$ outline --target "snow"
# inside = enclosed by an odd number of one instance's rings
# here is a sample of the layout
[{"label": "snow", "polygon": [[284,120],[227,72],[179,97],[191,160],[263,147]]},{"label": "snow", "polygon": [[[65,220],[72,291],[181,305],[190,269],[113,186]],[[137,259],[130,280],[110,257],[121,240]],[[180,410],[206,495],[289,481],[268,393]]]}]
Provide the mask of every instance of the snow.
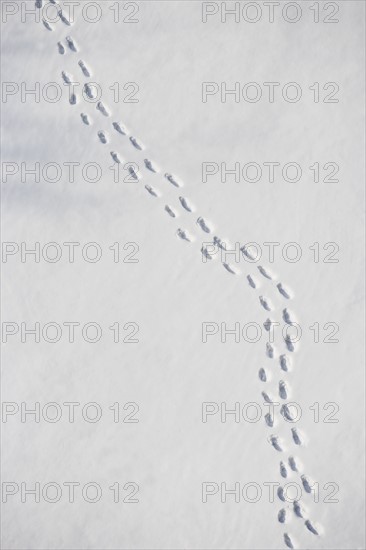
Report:
[{"label": "snow", "polygon": [[[22,23],[20,11],[2,24],[3,82],[35,84],[58,83],[64,93],[57,104],[14,95],[2,104],[3,162],[59,163],[62,167],[60,182],[21,180],[19,173],[2,183],[4,243],[60,243],[63,255],[59,262],[21,262],[20,252],[3,260],[3,323],[57,323],[64,328],[59,343],[21,341],[19,332],[3,344],[2,401],[20,404],[59,402],[64,413],[59,423],[22,421],[19,413],[3,418],[2,427],[2,483],[60,483],[63,498],[54,504],[29,496],[23,504],[20,491],[2,504],[2,545],[8,549],[284,549],[286,532],[296,548],[347,549],[364,547],[364,398],[362,221],[364,133],[364,3],[339,1],[339,24],[314,23],[308,4],[302,1],[303,17],[294,25],[278,17],[273,24],[264,19],[255,24],[212,16],[202,24],[202,2],[164,1],[139,2],[138,23],[113,23],[113,2],[102,1],[102,17],[95,25],[84,20],[78,5],[72,26],[51,22],[52,32],[29,17]],[[292,183],[264,176],[257,183],[235,182],[233,176],[222,184],[219,173],[202,182],[202,163],[225,163],[231,168],[237,163],[296,162],[304,169],[300,182]],[[219,93],[202,102],[202,82],[260,84],[264,97],[256,103],[229,98],[221,103]],[[219,412],[202,421],[202,403],[226,403],[229,410],[236,404],[259,403],[263,414],[259,422],[235,421],[232,414],[222,423]],[[283,405],[281,380],[304,414],[297,424],[286,423],[277,406],[272,429],[266,425],[263,392]],[[219,492],[202,501],[202,483],[258,486],[263,490],[259,502],[236,501],[231,494],[223,504]],[[276,492],[271,503],[265,483],[284,484],[280,463],[287,465],[288,481],[303,487],[304,518],[297,517],[291,503],[281,501]],[[279,323],[298,322],[304,333],[291,354],[280,334],[273,343],[273,360],[268,355],[268,334],[263,325],[269,319]],[[229,244],[261,243],[263,257],[256,263],[220,256],[220,248],[211,246],[214,236]],[[76,329],[75,343],[68,343],[65,322],[98,323],[104,333],[97,343],[87,343]],[[98,483],[104,492],[98,503],[88,503],[77,490],[74,504],[69,502],[64,482]],[[231,328],[255,323],[263,329],[256,344],[228,335],[224,344],[220,337],[221,322]],[[313,83],[337,82],[339,103],[313,102]],[[315,182],[309,166],[333,162],[339,165],[338,183]],[[113,483],[138,483],[138,503],[113,502]],[[125,403],[138,403],[137,423],[114,423],[111,406],[118,401],[122,410]],[[91,81],[101,84],[104,93],[98,109],[80,96],[84,84]],[[281,89],[287,82],[299,82],[304,96],[296,104],[282,100]],[[104,414],[97,423],[86,422],[79,412],[83,404],[97,402]],[[138,343],[114,343],[111,326],[118,321],[123,339],[138,323]],[[280,251],[289,242],[298,242],[304,255],[298,262],[285,261]],[[80,250],[91,241],[101,246],[102,258],[94,264],[84,260]],[[93,162],[102,166],[102,177],[95,183],[83,180],[81,167]],[[131,82],[138,84],[137,103],[114,102],[111,87],[118,81],[122,96],[137,92]],[[321,260],[334,249],[325,243],[338,244],[337,263],[314,262],[314,243],[318,243]],[[339,325],[338,343],[314,343],[314,323],[319,323],[321,341]],[[70,105],[63,74],[79,83],[76,105]],[[321,420],[336,407],[336,423],[314,422],[314,403],[318,403]],[[65,402],[80,402],[74,424],[67,421]],[[273,104],[266,99],[266,82],[280,82]],[[122,260],[130,253],[137,263],[114,262],[113,244],[118,242]],[[305,489],[307,479],[320,485],[319,503]],[[67,262],[67,242],[78,242],[74,263]],[[77,162],[75,182],[69,182],[66,162]],[[265,242],[278,242],[274,262],[270,262]],[[203,322],[219,329],[203,343]],[[334,485],[340,486],[334,503],[324,502]],[[292,356],[288,373],[279,366],[283,355]],[[201,246],[214,251],[212,260],[203,261]],[[299,472],[291,471],[288,460],[294,456]],[[294,428],[303,445],[296,445],[290,428]],[[262,367],[269,376],[266,383],[258,375]],[[107,144],[102,144],[97,132],[105,133]],[[87,115],[90,125],[84,124],[80,114]],[[272,434],[283,452],[275,450]],[[66,43],[70,36],[76,52]]]}]

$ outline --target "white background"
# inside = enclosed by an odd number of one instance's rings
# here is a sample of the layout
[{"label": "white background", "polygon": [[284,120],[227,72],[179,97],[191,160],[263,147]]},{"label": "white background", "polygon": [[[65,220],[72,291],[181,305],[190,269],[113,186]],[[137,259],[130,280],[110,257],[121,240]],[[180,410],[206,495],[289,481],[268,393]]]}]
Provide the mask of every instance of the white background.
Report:
[{"label": "white background", "polygon": [[[58,22],[51,33],[31,19],[21,22],[20,12],[3,24],[2,49],[3,81],[29,84],[61,81],[62,69],[84,84],[85,80],[76,62],[82,58],[92,71],[92,80],[101,84],[112,116],[107,120],[80,96],[78,105],[69,106],[66,87],[61,101],[55,104],[14,95],[3,106],[3,160],[10,162],[98,162],[104,170],[100,183],[68,182],[66,171],[59,183],[22,181],[16,176],[3,183],[3,242],[99,242],[103,248],[103,259],[94,265],[78,259],[75,263],[21,262],[18,254],[3,264],[3,322],[96,322],[104,328],[104,336],[97,345],[84,342],[21,343],[18,334],[3,347],[2,400],[14,402],[99,402],[104,410],[101,422],[20,422],[19,414],[2,424],[2,481],[33,482],[96,481],[104,488],[99,504],[85,503],[80,496],[71,505],[64,496],[58,504],[21,502],[19,493],[2,506],[3,547],[11,549],[224,548],[283,548],[283,532],[289,533],[297,548],[363,548],[363,439],[364,397],[362,252],[364,40],[364,2],[339,2],[338,24],[315,23],[308,3],[302,2],[303,17],[291,25],[279,15],[272,24],[265,15],[255,24],[212,16],[203,24],[201,2],[140,2],[137,24],[114,23],[109,2],[102,2],[102,17],[95,25],[84,21],[78,7],[71,29]],[[276,306],[270,317],[281,322],[281,310],[287,306],[304,329],[287,378],[293,399],[305,412],[298,427],[305,436],[306,446],[295,447],[289,426],[278,413],[272,431],[261,422],[220,423],[219,415],[202,424],[201,409],[203,402],[262,402],[258,368],[264,367],[273,375],[265,390],[275,396],[281,373],[277,357],[285,351],[283,342],[277,343],[275,360],[265,356],[266,334],[255,344],[214,337],[202,344],[201,322],[263,323],[269,315],[258,303],[262,293]],[[221,503],[219,494],[202,503],[201,484],[206,481],[233,484],[280,482],[279,461],[293,454],[302,462],[301,471],[323,486],[330,481],[339,484],[338,503],[314,503],[310,494],[303,497],[308,516],[322,534],[314,536],[278,497],[270,504],[266,491],[258,503]],[[203,264],[199,246],[209,239],[194,222],[200,214],[214,226],[214,234],[234,242],[297,241],[304,252],[300,262],[290,263],[277,254],[274,264],[262,259],[276,276],[275,284],[265,280],[254,265],[241,260],[237,277],[226,272],[218,259]],[[205,162],[298,162],[305,172],[299,183],[263,179],[256,183],[221,183],[217,177],[202,184],[201,165]],[[298,103],[285,102],[279,92],[273,104],[265,96],[257,103],[221,101],[218,95],[202,103],[201,86],[204,81],[234,83],[299,82],[304,94]],[[143,180],[137,184],[112,182],[110,150],[140,164],[147,157],[162,167],[159,175],[142,169]],[[139,323],[139,344],[113,344],[108,327],[116,321]],[[139,504],[114,504],[108,486],[133,480],[140,485]],[[140,404],[139,424],[114,424],[108,407],[115,402]],[[114,263],[108,245],[135,241],[140,247],[138,264]],[[340,166],[339,183],[313,183],[309,165],[334,161]],[[114,103],[109,86],[118,81],[139,83],[138,103]],[[314,343],[309,325],[336,322],[340,327],[338,344]],[[339,404],[338,424],[314,423],[310,407],[314,402]],[[338,263],[315,263],[309,247],[315,242],[339,244]],[[313,103],[312,83],[338,82],[338,103]],[[120,120],[147,146],[146,152],[135,151],[126,137],[111,133],[111,121]],[[80,51],[59,56],[55,44],[71,34]],[[281,435],[286,451],[281,457],[266,440],[272,432]],[[166,171],[176,174],[186,185],[178,192],[163,176]],[[279,295],[275,286],[280,281],[294,293],[290,304]],[[182,210],[177,199],[181,193],[196,207],[193,215]],[[192,243],[182,242],[174,233],[181,226],[197,239]],[[114,142],[103,146],[95,134],[105,128]],[[288,508],[288,522],[282,526],[276,519],[279,508]],[[261,288],[252,290],[244,275],[253,273]],[[159,188],[162,198],[150,197],[143,184]],[[80,112],[88,112],[94,123],[89,128],[81,123]],[[180,214],[172,220],[163,209],[167,203]],[[298,474],[288,479],[300,483]]]}]

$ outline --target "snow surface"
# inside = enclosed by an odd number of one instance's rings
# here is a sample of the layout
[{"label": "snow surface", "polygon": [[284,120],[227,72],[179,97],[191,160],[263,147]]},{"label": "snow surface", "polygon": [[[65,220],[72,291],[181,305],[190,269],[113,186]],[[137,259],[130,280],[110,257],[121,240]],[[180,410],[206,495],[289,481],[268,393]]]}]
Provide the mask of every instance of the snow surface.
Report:
[{"label": "snow surface", "polygon": [[[98,402],[104,413],[99,423],[87,423],[78,414],[75,423],[21,422],[18,414],[2,423],[2,482],[28,483],[98,482],[104,490],[100,502],[91,505],[78,495],[71,505],[64,496],[58,503],[21,501],[18,493],[2,504],[2,547],[8,549],[284,549],[286,532],[296,548],[348,549],[364,547],[364,457],[363,251],[364,59],[364,2],[340,2],[339,24],[312,23],[308,3],[300,2],[307,15],[294,25],[281,20],[251,24],[213,17],[203,25],[201,1],[139,1],[138,24],[113,23],[110,1],[102,1],[103,16],[95,25],[84,21],[78,5],[75,23],[69,28],[60,21],[49,32],[43,24],[13,16],[2,26],[3,82],[62,83],[62,70],[82,84],[93,79],[104,87],[103,101],[112,115],[107,117],[82,99],[79,87],[77,105],[70,105],[65,91],[60,103],[21,101],[17,94],[2,105],[3,162],[98,162],[103,168],[103,179],[95,184],[81,180],[67,181],[66,170],[58,183],[22,181],[17,176],[2,184],[4,242],[28,243],[100,242],[104,257],[95,265],[78,257],[74,263],[21,262],[18,254],[3,264],[3,322],[98,322],[103,328],[103,338],[94,345],[77,338],[75,343],[20,342],[19,335],[3,346],[2,401],[20,403]],[[305,518],[297,518],[290,503],[264,496],[256,503],[236,502],[231,495],[223,504],[218,493],[202,503],[202,483],[284,483],[278,465],[294,455],[301,466],[284,481],[300,483],[302,473],[323,486],[328,483],[339,484],[338,503],[324,503],[324,489],[318,502],[304,491]],[[263,417],[258,423],[221,421],[218,415],[201,422],[202,402],[263,403],[262,390],[277,398],[281,378],[290,386],[290,399],[302,406],[303,418],[295,425],[304,439],[303,446],[294,445],[290,425],[277,410],[273,429],[266,426]],[[276,339],[273,360],[266,356],[267,333],[256,343],[213,337],[202,343],[202,322],[263,324],[268,317],[281,323],[285,307],[302,326],[304,334],[294,353],[288,353],[283,339]],[[305,253],[301,261],[291,264],[278,255],[272,265],[265,256],[258,264],[228,262],[238,274],[225,270],[219,257],[203,263],[200,248],[215,235],[232,243],[298,242]],[[221,183],[218,179],[202,183],[202,162],[298,162],[307,172],[300,182]],[[201,100],[201,82],[300,82],[305,97],[297,103]],[[140,166],[141,182],[113,182],[111,151]],[[110,327],[115,321],[139,323],[139,344],[113,344]],[[339,183],[313,183],[308,167],[315,162],[338,162],[340,169]],[[316,322],[339,324],[339,344],[314,343],[308,327]],[[314,103],[308,87],[314,83],[338,82],[339,103]],[[115,482],[139,484],[138,504],[114,503],[109,487]],[[114,263],[108,247],[117,242],[139,244],[138,263]],[[112,423],[110,407],[114,403],[137,402],[139,423]],[[338,263],[315,263],[308,248],[314,243],[339,243]],[[138,103],[114,103],[109,88],[114,83],[138,82]],[[337,403],[339,423],[314,422],[310,408],[315,403]],[[279,367],[279,355],[291,354],[292,370],[285,374]],[[284,452],[277,452],[268,440],[273,433],[281,438]],[[112,130],[113,120],[126,125],[128,137]],[[195,221],[200,215],[213,231],[207,235]],[[163,176],[171,173],[185,185],[178,189]],[[195,239],[189,243],[175,235],[179,227]],[[278,282],[293,293],[289,301],[278,292]],[[93,73],[88,80],[77,64],[81,59]],[[130,134],[147,146],[142,152],[130,143]],[[161,172],[145,170],[144,158],[152,160]],[[267,297],[274,309],[267,313],[258,297]],[[106,131],[111,141],[103,146],[96,132]],[[272,378],[264,384],[257,375],[263,367]],[[276,276],[272,281],[260,274],[259,264]],[[314,536],[303,523],[308,518],[320,533]],[[78,52],[68,49],[65,36],[74,38]],[[195,209],[193,213],[181,208],[180,195]],[[285,524],[276,517],[281,508],[288,510]],[[159,191],[159,199],[146,192],[146,184]],[[247,273],[258,282],[255,290],[247,283]],[[79,114],[86,113],[93,123],[85,126]],[[57,42],[63,42],[67,53],[59,55]],[[166,204],[178,215],[174,218],[164,210]]]}]

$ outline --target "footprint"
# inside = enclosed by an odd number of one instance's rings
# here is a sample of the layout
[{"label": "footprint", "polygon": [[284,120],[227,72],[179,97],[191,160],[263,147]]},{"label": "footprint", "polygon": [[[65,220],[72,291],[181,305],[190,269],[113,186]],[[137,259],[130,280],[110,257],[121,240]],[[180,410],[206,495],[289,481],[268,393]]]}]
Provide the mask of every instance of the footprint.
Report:
[{"label": "footprint", "polygon": [[267,377],[266,372],[263,368],[260,368],[258,374],[259,378],[262,382],[266,382],[267,381]]},{"label": "footprint", "polygon": [[273,427],[274,423],[274,421],[273,417],[270,413],[266,413],[264,419],[265,417],[265,421],[268,427]]},{"label": "footprint", "polygon": [[44,19],[42,19],[43,24],[47,30],[52,31],[54,30],[52,26]]},{"label": "footprint", "polygon": [[104,116],[108,117],[110,116],[110,112],[109,111],[104,104],[100,101],[99,101],[96,106],[96,109],[100,111]]},{"label": "footprint", "polygon": [[267,319],[263,324],[264,327],[267,332],[269,332],[271,329],[273,322],[270,318],[267,318]]},{"label": "footprint", "polygon": [[259,299],[262,306],[266,311],[271,311],[272,309],[271,305],[268,299],[263,296],[260,296]]},{"label": "footprint", "polygon": [[128,132],[127,128],[123,125],[117,122],[113,122],[113,126],[116,131],[122,135],[127,135],[128,133]]},{"label": "footprint", "polygon": [[295,515],[300,518],[303,518],[305,513],[305,509],[301,506],[299,502],[295,500],[293,503],[293,507]]},{"label": "footprint", "polygon": [[296,429],[297,428],[292,428],[291,430],[293,439],[295,444],[298,445],[302,445],[303,443],[299,433]]},{"label": "footprint", "polygon": [[170,183],[179,188],[179,187],[183,187],[183,184],[180,182],[179,182],[177,178],[171,174],[167,173],[165,173],[165,177]]},{"label": "footprint", "polygon": [[255,282],[251,276],[252,275],[247,275],[247,279],[249,283],[249,284],[252,288],[256,288],[256,286]]},{"label": "footprint", "polygon": [[282,415],[287,421],[292,422],[294,421],[294,417],[291,414],[290,410],[287,404],[283,404],[280,410],[280,411]]},{"label": "footprint", "polygon": [[70,95],[69,102],[72,106],[73,105],[77,104],[77,96],[73,93]]},{"label": "footprint", "polygon": [[170,216],[174,218],[176,217],[176,213],[173,210],[169,205],[165,205],[165,210]]},{"label": "footprint", "polygon": [[281,460],[280,465],[280,474],[283,478],[287,478],[287,470],[285,465]]},{"label": "footprint", "polygon": [[277,286],[278,289],[281,295],[285,297],[286,299],[290,299],[291,297],[291,296],[290,292],[283,287],[282,283],[278,283]]},{"label": "footprint", "polygon": [[136,149],[140,150],[144,150],[145,148],[141,141],[140,141],[136,138],[132,136],[129,137],[131,138],[129,138],[132,144]]},{"label": "footprint", "polygon": [[108,143],[108,139],[105,133],[106,132],[100,131],[99,131],[97,135],[98,135],[99,139],[100,140],[102,144],[106,144]]},{"label": "footprint", "polygon": [[311,483],[311,481],[307,476],[303,475],[302,474],[301,478],[303,486],[305,491],[310,494],[312,491],[312,487],[313,483]]},{"label": "footprint", "polygon": [[71,24],[69,20],[64,14],[62,11],[62,9],[61,8],[58,12],[60,19],[65,25],[70,26]]},{"label": "footprint", "polygon": [[285,308],[282,313],[283,319],[287,325],[293,325],[294,321],[292,320],[291,315],[287,308]]},{"label": "footprint", "polygon": [[72,81],[72,76],[65,71],[62,71],[61,75],[63,80],[67,85],[71,85]]},{"label": "footprint", "polygon": [[284,400],[288,398],[288,388],[286,382],[282,380],[280,380],[279,383],[279,396]]},{"label": "footprint", "polygon": [[57,44],[58,48],[58,52],[62,55],[66,54],[65,53],[65,48],[61,42],[58,42]]},{"label": "footprint", "polygon": [[71,51],[76,52],[78,51],[77,47],[73,39],[69,36],[67,36],[66,39],[67,44],[69,48]]},{"label": "footprint", "polygon": [[232,274],[236,274],[235,275],[237,274],[236,270],[228,263],[224,262],[222,264],[227,271]]},{"label": "footprint", "polygon": [[115,163],[120,164],[121,164],[122,160],[119,156],[117,152],[111,151],[110,154]]},{"label": "footprint", "polygon": [[84,62],[81,60],[80,59],[78,63],[85,77],[91,77],[91,73]]},{"label": "footprint", "polygon": [[206,247],[202,246],[201,251],[202,255],[207,259],[212,260],[213,258],[208,251]]},{"label": "footprint", "polygon": [[310,520],[306,520],[305,523],[305,525],[309,531],[316,535],[319,535],[319,533]]},{"label": "footprint", "polygon": [[191,206],[188,204],[187,199],[183,198],[185,197],[180,196],[179,199],[180,203],[182,204],[183,208],[189,212],[191,212],[193,211]]},{"label": "footprint", "polygon": [[84,88],[84,90],[86,94],[89,99],[94,99],[97,97],[95,91],[94,91],[92,86],[89,85],[89,83],[85,83]]},{"label": "footprint", "polygon": [[159,194],[158,193],[153,187],[149,185],[145,185],[145,189],[153,196],[155,197],[159,197]]},{"label": "footprint", "polygon": [[216,236],[212,238],[214,242],[221,250],[229,252],[233,250],[234,247],[230,244],[229,240],[225,238],[226,239],[220,239],[220,238]]},{"label": "footprint", "polygon": [[293,543],[290,537],[286,532],[284,535],[284,541],[287,547],[291,549],[295,548],[294,547]]},{"label": "footprint", "polygon": [[273,435],[269,438],[269,441],[272,445],[277,451],[282,452],[283,450],[280,444],[279,439],[277,436]]},{"label": "footprint", "polygon": [[213,243],[218,246],[221,250],[226,250],[226,243],[222,241],[219,237],[215,236],[213,238]]},{"label": "footprint", "polygon": [[191,243],[192,239],[187,232],[179,228],[176,233],[182,240],[185,240]]},{"label": "footprint", "polygon": [[146,168],[150,170],[152,172],[157,173],[160,171],[158,167],[152,161],[148,159],[144,159],[144,161]]},{"label": "footprint", "polygon": [[273,403],[272,399],[269,396],[266,392],[262,391],[262,397],[264,398],[265,402],[269,403]]},{"label": "footprint", "polygon": [[205,220],[201,217],[199,217],[196,222],[201,228],[204,232],[209,233],[211,233],[211,229],[210,228],[207,224]]},{"label": "footprint", "polygon": [[266,346],[266,354],[269,358],[273,359],[274,355],[274,350],[273,346],[269,343],[267,341]]},{"label": "footprint", "polygon": [[278,521],[281,523],[285,523],[286,519],[286,510],[284,509],[280,509],[278,513]]},{"label": "footprint", "polygon": [[288,460],[289,465],[292,471],[298,472],[298,466],[296,460],[293,456],[290,456]]},{"label": "footprint", "polygon": [[290,336],[288,335],[287,335],[284,340],[287,348],[289,352],[294,352],[295,348]]},{"label": "footprint", "polygon": [[252,255],[252,254],[246,245],[240,248],[240,249],[244,256],[245,256],[251,260],[253,260],[252,261],[256,259],[256,257]]},{"label": "footprint", "polygon": [[266,278],[270,280],[274,279],[273,278],[273,276],[269,273],[270,272],[261,266],[258,266],[258,269],[261,274]]},{"label": "footprint", "polygon": [[279,499],[283,502],[286,502],[286,500],[283,487],[281,486],[279,486],[277,490],[277,495]]},{"label": "footprint", "polygon": [[82,120],[84,124],[89,125],[91,124],[91,120],[89,118],[87,114],[81,113],[81,115],[80,115]]},{"label": "footprint", "polygon": [[288,372],[290,369],[290,359],[288,356],[284,355],[280,355],[280,366],[283,371]]},{"label": "footprint", "polygon": [[135,181],[139,181],[140,178],[138,174],[135,170],[133,166],[128,166],[128,170],[131,176]]}]

